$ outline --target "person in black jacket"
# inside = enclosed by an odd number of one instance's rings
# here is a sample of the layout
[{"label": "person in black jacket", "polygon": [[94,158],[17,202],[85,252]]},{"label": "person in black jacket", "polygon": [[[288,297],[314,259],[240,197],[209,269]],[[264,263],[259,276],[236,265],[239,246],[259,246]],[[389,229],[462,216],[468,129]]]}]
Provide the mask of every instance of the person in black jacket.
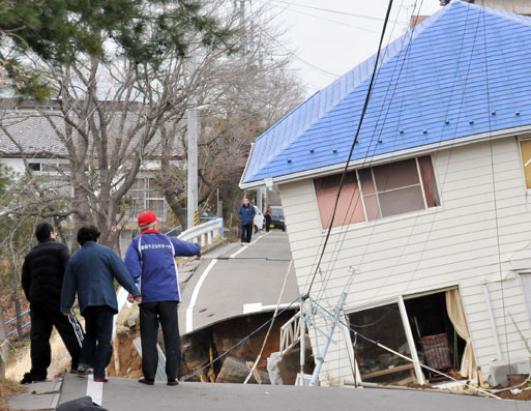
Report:
[{"label": "person in black jacket", "polygon": [[55,241],[57,235],[49,223],[41,223],[36,228],[35,234],[39,243],[27,255],[24,261],[22,271],[22,286],[26,297],[30,304],[31,329],[30,333],[31,347],[31,371],[25,374],[21,382],[23,384],[46,380],[48,368],[51,362],[51,350],[49,341],[53,326],[55,326],[72,358],[72,370],[77,370],[83,337],[83,330],[74,315],[65,316],[61,312],[61,293],[65,269],[69,259],[69,252],[67,246]]}]

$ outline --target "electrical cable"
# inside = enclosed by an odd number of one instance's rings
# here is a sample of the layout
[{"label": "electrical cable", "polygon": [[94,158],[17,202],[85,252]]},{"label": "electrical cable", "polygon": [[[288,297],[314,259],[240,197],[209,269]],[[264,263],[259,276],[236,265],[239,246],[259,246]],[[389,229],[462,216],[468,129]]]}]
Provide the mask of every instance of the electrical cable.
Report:
[{"label": "electrical cable", "polygon": [[272,36],[264,29],[257,25],[258,30],[259,30],[270,39],[272,40],[280,46],[285,49],[288,54],[293,57],[310,67],[322,73],[334,78],[338,78],[340,75],[327,70],[312,63],[308,61],[301,57],[291,50],[284,44],[279,40]]},{"label": "electrical cable", "polygon": [[[498,262],[500,287],[501,291],[502,313],[503,313],[505,340],[507,360],[509,365],[509,370],[511,367],[511,361],[508,337],[507,316],[505,302],[503,270],[502,264],[500,234],[496,179],[493,142],[492,133],[491,108],[489,81],[489,75],[488,60],[485,58],[486,83],[487,107],[488,128],[490,155],[491,178],[493,194],[493,202],[495,218],[496,242]],[[485,15],[486,11],[482,8],[481,13],[483,20],[484,47],[488,51],[487,43],[487,39]]]},{"label": "electrical cable", "polygon": [[329,22],[338,25],[374,34],[378,34],[380,33],[366,28],[349,24],[342,21],[332,19],[320,16],[292,8],[295,4],[290,4],[283,6],[288,2],[281,2],[278,0],[269,0],[275,2],[282,3],[284,5],[276,4],[278,5],[273,4],[273,6],[280,7],[284,7],[283,10],[296,14],[312,17],[321,21]]},{"label": "electrical cable", "polygon": [[358,14],[339,10],[314,6],[300,4],[300,3],[291,2],[284,0],[271,0],[273,1],[291,5],[292,6],[310,9],[325,12],[339,15],[344,16],[348,16],[376,21],[382,21],[382,18],[374,16]]},{"label": "electrical cable", "polygon": [[[362,199],[363,193],[359,183],[359,179],[356,180],[357,191],[353,190],[348,209],[343,222],[341,232],[338,234],[339,240],[335,242],[335,245],[330,257],[326,270],[328,277],[326,282],[322,283],[321,288],[323,295],[337,263],[337,257],[344,244],[347,236],[350,230],[347,224],[347,219],[351,222],[353,214],[361,201],[364,210],[364,214],[366,213],[364,201]],[[408,43],[406,47],[405,55],[402,60],[397,78],[394,82],[394,87],[391,96],[386,114],[383,121],[380,134],[377,138],[379,142],[390,106],[395,94],[403,67],[408,58],[415,28],[413,27],[410,34]],[[363,164],[359,166],[359,169],[372,165],[372,161],[367,159],[372,157],[378,145],[374,145],[373,154],[369,156],[370,148],[376,138],[374,133],[367,147],[364,159]],[[375,125],[376,130],[381,119],[388,93],[391,88],[386,88],[385,96],[378,115]],[[356,203],[353,208],[351,216],[347,215],[353,200],[353,197],[357,195]],[[389,36],[389,42],[392,38],[396,26],[395,22]],[[416,1],[411,14],[410,20],[414,17],[417,5]],[[398,63],[392,69],[391,79],[394,79],[395,73]],[[389,43],[385,50],[382,60],[386,58],[388,52]],[[370,239],[374,233],[375,224],[369,236]],[[422,7],[421,2],[417,14],[417,19]],[[354,172],[358,178],[358,173],[355,170]],[[408,37],[404,35],[404,41]],[[405,46],[402,43],[401,49]],[[403,0],[400,6],[402,8]]]},{"label": "electrical cable", "polygon": [[374,65],[367,92],[354,138],[345,167],[342,174],[332,214],[331,222],[327,231],[322,250],[320,254],[316,269],[313,274],[307,291],[303,298],[303,299],[308,297],[312,289],[318,269],[322,261],[329,240],[338,206],[340,195],[343,187],[355,146],[357,142],[368,106],[372,89],[377,71],[382,47],[389,18],[393,3],[393,0],[389,0],[386,16],[384,22]]},{"label": "electrical cable", "polygon": [[[448,106],[449,108],[450,103]],[[455,82],[455,77],[454,80]]]},{"label": "electrical cable", "polygon": [[[338,323],[354,334],[356,339],[359,337],[370,344],[374,345],[388,352],[413,364],[417,363],[420,367],[449,379],[455,382],[467,386],[473,386],[477,391],[482,393],[492,398],[499,399],[499,397],[483,388],[473,384],[469,381],[465,380],[458,380],[451,376],[439,370],[433,368],[419,361],[418,362],[411,358],[369,337],[368,337],[354,329],[344,321],[338,318]],[[332,313],[326,308],[310,297],[311,302],[325,312],[330,318],[334,318],[334,314]]]},{"label": "electrical cable", "polygon": [[[415,268],[411,272],[411,274],[404,288],[407,289],[414,278],[422,261],[422,257],[429,243],[434,224],[437,219],[438,215],[434,214],[429,226],[428,233],[428,239],[421,242],[423,244],[422,249]],[[446,186],[446,182],[452,150],[450,148],[448,155],[446,166],[443,173],[442,184],[441,183],[441,178],[437,183],[437,188],[441,194]],[[465,36],[461,36],[461,41],[459,49],[459,57],[456,62],[454,72],[451,90],[455,88],[458,70],[462,59],[460,58],[463,50]],[[417,215],[413,224],[409,235],[408,235],[398,262],[392,266],[396,269],[399,265],[405,253],[405,249],[410,243],[413,231],[420,215]],[[383,280],[383,286],[378,290],[382,290],[393,273],[391,271]],[[452,99],[450,98],[446,107],[445,118],[447,118],[449,110],[452,105]],[[468,27],[469,13],[470,9],[467,9],[465,19],[465,27]],[[465,89],[470,70],[470,65],[467,70],[465,81]],[[464,102],[462,94],[459,110],[458,110],[460,114]],[[442,141],[443,136],[441,132],[441,137],[439,140],[439,145]],[[438,89],[441,89],[440,84]]]},{"label": "electrical cable", "polygon": [[266,327],[277,318],[281,316],[286,312],[290,310],[296,303],[300,301],[300,297],[293,300],[284,308],[274,316],[269,319],[260,325],[251,332],[244,337],[239,340],[225,351],[214,358],[206,362],[206,365],[202,366],[182,377],[179,381],[187,381],[197,376],[205,370],[209,368],[211,364],[216,364],[220,360],[226,356],[235,349],[239,347],[250,339],[250,338],[258,333]]},{"label": "electrical cable", "polygon": [[261,359],[262,355],[267,343],[270,334],[275,323],[275,319],[281,304],[282,297],[283,297],[288,278],[292,268],[293,264],[293,259],[291,259],[285,274],[279,295],[277,301],[270,325],[265,336],[260,350],[246,378],[242,384],[247,384],[252,376],[258,364]]}]

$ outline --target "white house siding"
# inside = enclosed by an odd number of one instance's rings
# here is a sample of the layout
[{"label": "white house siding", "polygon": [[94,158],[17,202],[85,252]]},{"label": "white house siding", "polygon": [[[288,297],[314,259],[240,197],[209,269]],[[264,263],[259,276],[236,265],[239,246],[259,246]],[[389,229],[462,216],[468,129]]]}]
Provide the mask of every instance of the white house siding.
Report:
[{"label": "white house siding", "polygon": [[[524,261],[531,256],[531,203],[525,187],[518,141],[516,137],[497,141],[478,143],[437,152],[432,157],[442,203],[442,207],[334,229],[321,267],[325,277],[332,273],[326,286],[324,302],[329,306],[334,305],[348,280],[350,266],[357,270],[344,308],[347,312],[368,304],[394,297],[451,286],[459,286],[478,362],[485,375],[492,361],[524,359],[530,357],[514,324],[527,339],[531,337],[530,323],[520,279],[517,273],[508,269],[510,262],[503,262],[503,270],[500,274],[500,260],[517,259]],[[281,185],[280,189],[297,276],[301,293],[306,291],[324,237],[312,179]],[[332,382],[353,379],[344,334],[337,332],[321,377]],[[495,341],[484,295],[484,282],[487,283],[503,358],[497,358]],[[312,292],[313,297],[319,295],[323,285],[318,276]],[[496,226],[494,198],[495,185],[498,214],[498,230]],[[503,288],[499,280],[504,277]],[[497,229],[499,233],[499,254]]]}]

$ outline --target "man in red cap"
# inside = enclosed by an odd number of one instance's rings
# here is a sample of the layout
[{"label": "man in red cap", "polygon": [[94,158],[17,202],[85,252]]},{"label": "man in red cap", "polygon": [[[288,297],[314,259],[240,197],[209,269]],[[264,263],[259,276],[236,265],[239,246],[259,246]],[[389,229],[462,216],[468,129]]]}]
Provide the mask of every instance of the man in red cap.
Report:
[{"label": "man in red cap", "polygon": [[142,302],[140,306],[140,326],[142,350],[142,368],[144,377],[138,382],[153,386],[158,362],[157,341],[159,322],[162,328],[167,359],[166,364],[166,372],[169,386],[178,385],[178,377],[180,362],[180,340],[177,310],[181,295],[180,291],[177,266],[175,262],[175,256],[200,256],[201,249],[200,245],[183,241],[160,233],[157,228],[157,218],[154,212],[146,211],[138,215],[138,224],[140,231],[140,235],[134,238],[126,253],[125,262],[130,274],[136,282],[141,284]]}]

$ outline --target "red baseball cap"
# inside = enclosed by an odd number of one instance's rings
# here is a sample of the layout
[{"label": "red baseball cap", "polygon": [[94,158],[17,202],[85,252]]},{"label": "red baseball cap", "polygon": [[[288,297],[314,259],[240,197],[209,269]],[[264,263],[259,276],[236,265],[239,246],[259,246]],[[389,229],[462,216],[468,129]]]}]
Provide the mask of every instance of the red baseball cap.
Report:
[{"label": "red baseball cap", "polygon": [[147,211],[143,212],[138,215],[137,220],[139,228],[146,228],[152,225],[158,221],[156,214],[152,211]]}]

